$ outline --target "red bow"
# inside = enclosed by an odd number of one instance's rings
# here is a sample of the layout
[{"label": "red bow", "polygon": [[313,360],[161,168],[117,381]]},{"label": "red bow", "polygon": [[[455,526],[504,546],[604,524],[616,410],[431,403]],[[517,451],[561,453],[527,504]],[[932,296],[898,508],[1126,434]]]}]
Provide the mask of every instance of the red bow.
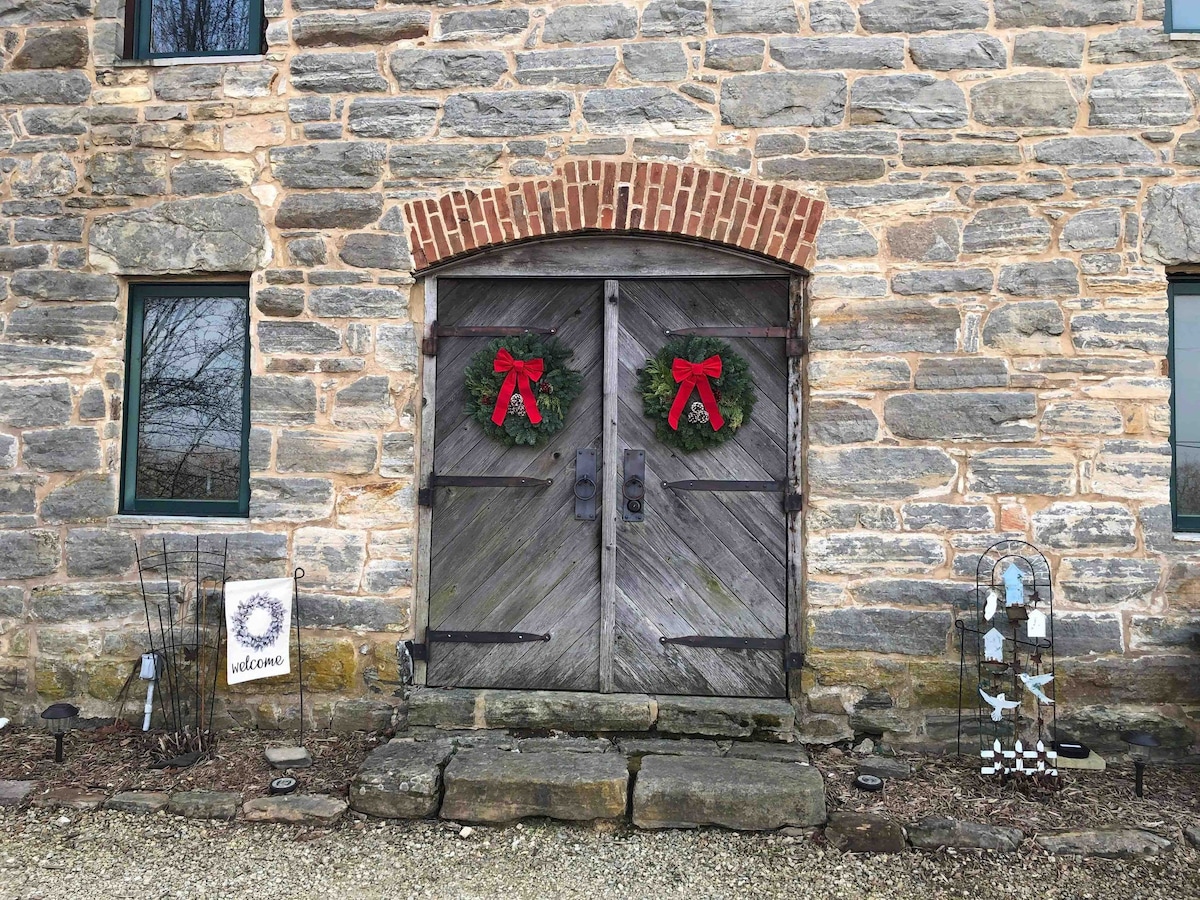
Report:
[{"label": "red bow", "polygon": [[544,366],[544,359],[516,360],[507,349],[501,348],[497,353],[494,362],[494,371],[498,373],[508,372],[501,387],[491,419],[498,426],[503,425],[514,390],[518,390],[524,403],[527,416],[532,424],[537,425],[542,421],[531,386],[531,381],[539,381],[543,374]]},{"label": "red bow", "polygon": [[708,379],[720,377],[722,370],[722,361],[719,355],[714,355],[699,363],[693,363],[681,358],[675,358],[672,367],[673,378],[680,386],[668,415],[668,421],[672,429],[677,430],[680,416],[694,388],[698,390],[705,409],[709,416],[709,422],[715,432],[725,423],[719,411],[716,399]]}]

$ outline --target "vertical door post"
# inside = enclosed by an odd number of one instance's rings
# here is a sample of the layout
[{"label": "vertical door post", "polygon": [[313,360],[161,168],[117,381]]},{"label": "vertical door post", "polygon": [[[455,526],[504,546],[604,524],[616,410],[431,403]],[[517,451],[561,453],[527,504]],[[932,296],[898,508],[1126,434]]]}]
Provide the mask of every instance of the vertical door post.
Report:
[{"label": "vertical door post", "polygon": [[617,437],[619,357],[618,346],[619,281],[611,279],[605,281],[604,286],[602,477],[600,513],[602,518],[600,644],[599,674],[601,691],[606,693],[614,691],[613,660],[613,644],[615,632],[616,533],[620,470],[619,466],[620,454]]}]

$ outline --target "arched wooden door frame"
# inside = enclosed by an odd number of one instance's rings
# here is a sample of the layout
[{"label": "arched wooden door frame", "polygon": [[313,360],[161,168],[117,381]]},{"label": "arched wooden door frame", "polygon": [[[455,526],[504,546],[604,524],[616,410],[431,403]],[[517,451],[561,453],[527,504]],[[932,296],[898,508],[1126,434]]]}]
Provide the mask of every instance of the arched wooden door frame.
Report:
[{"label": "arched wooden door frame", "polygon": [[[586,235],[523,242],[430,268],[419,281],[422,345],[427,348],[436,335],[438,278],[532,278],[605,280],[607,293],[621,278],[789,278],[792,320],[801,342],[807,337],[806,271],[729,249],[666,238],[622,235],[614,236]],[[803,513],[787,516],[787,659],[802,660],[805,649],[803,570]],[[788,368],[789,489],[803,496],[805,487],[803,406],[807,390],[803,357],[797,357]],[[419,368],[420,395],[417,458],[418,491],[427,488],[433,471],[434,417],[436,390],[436,355],[421,353]],[[430,566],[433,508],[422,504],[418,507],[412,624],[416,642],[422,643],[429,624]],[[615,537],[605,518],[602,536],[602,579],[613,579]],[[602,466],[604,495],[616,493],[618,468],[613,460]],[[799,694],[799,667],[790,665],[787,681],[789,697]],[[420,686],[426,683],[425,661],[416,659],[413,681]],[[606,407],[605,428],[615,418]],[[607,621],[602,608],[602,642]],[[615,441],[605,440],[606,447],[615,447]]]}]

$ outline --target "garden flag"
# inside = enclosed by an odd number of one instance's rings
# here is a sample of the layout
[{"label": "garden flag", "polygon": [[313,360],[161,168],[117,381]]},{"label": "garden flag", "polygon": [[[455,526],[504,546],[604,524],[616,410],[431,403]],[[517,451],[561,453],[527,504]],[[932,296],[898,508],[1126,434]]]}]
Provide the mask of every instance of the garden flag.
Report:
[{"label": "garden flag", "polygon": [[293,578],[283,578],[228,582],[225,589],[225,614],[228,637],[227,656],[228,684],[234,684],[290,673],[290,630],[294,590]]}]

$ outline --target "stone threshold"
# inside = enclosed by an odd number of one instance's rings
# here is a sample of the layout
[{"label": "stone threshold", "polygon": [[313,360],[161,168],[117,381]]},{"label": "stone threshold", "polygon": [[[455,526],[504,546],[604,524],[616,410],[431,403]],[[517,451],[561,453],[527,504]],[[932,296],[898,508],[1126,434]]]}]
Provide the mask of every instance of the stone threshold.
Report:
[{"label": "stone threshold", "polygon": [[670,696],[575,692],[418,687],[408,698],[408,724],[412,726],[462,730],[495,729],[540,730],[585,734],[653,733],[675,736],[693,736],[788,743],[794,740],[795,710],[787,700],[778,699]]}]

